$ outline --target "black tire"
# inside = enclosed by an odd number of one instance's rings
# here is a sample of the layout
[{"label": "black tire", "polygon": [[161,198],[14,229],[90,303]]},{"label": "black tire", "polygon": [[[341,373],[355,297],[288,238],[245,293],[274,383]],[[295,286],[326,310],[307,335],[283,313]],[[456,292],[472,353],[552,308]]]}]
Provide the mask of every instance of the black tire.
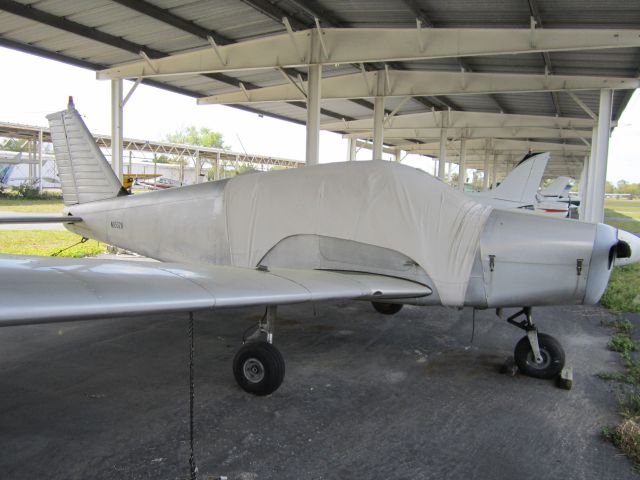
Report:
[{"label": "black tire", "polygon": [[564,366],[565,362],[565,353],[560,343],[552,336],[542,333],[538,333],[538,340],[543,363],[536,364],[528,337],[524,336],[517,344],[514,351],[514,359],[520,371],[525,374],[532,377],[544,379],[550,379],[554,378],[560,373]]},{"label": "black tire", "polygon": [[233,370],[234,376],[239,386],[244,390],[250,393],[260,396],[268,395],[278,389],[284,379],[285,371],[285,362],[279,350],[271,344],[264,342],[252,342],[246,344],[239,349],[234,358],[233,365]]},{"label": "black tire", "polygon": [[403,304],[386,303],[382,302],[376,302],[371,302],[374,309],[379,313],[387,315],[393,315],[399,312],[403,308]]}]

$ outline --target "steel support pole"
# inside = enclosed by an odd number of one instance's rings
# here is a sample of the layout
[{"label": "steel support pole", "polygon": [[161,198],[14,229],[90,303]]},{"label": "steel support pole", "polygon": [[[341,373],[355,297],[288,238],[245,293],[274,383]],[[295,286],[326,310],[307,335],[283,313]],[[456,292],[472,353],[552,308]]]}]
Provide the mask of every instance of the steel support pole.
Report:
[{"label": "steel support pole", "polygon": [[348,161],[354,161],[356,160],[357,150],[357,138],[350,137],[348,140]]},{"label": "steel support pole", "polygon": [[43,130],[40,128],[38,138],[38,153],[39,175],[39,193],[42,193],[43,189]]},{"label": "steel support pole", "polygon": [[201,175],[200,177],[201,169],[201,164],[200,151],[196,149],[195,168],[195,183],[197,184],[201,183]]},{"label": "steel support pole", "polygon": [[596,162],[597,134],[597,123],[592,130],[591,148],[589,158],[586,174],[585,187],[582,193],[581,203],[584,202],[584,216],[583,218],[586,222],[591,216],[590,209],[593,184],[592,183],[594,172],[593,170]]},{"label": "steel support pole", "polygon": [[497,171],[498,167],[497,163],[497,155],[494,151],[493,158],[493,160],[491,178],[491,189],[495,189],[497,185]]},{"label": "steel support pole", "polygon": [[587,181],[587,177],[589,174],[589,155],[584,155],[584,163],[582,166],[582,172],[580,175],[580,182],[579,184],[581,201],[579,206],[578,204],[578,218],[582,221],[585,217],[585,210],[586,202],[582,200],[585,196]]},{"label": "steel support pole", "polygon": [[600,93],[599,112],[598,117],[596,151],[595,160],[592,170],[593,175],[589,177],[590,198],[587,206],[589,214],[587,221],[594,222],[603,222],[604,218],[604,200],[608,157],[609,139],[611,128],[612,102],[613,92],[611,89],[602,89]]},{"label": "steel support pole", "polygon": [[[384,131],[383,127],[384,117],[384,106],[385,100],[383,96],[375,96],[374,103],[373,145],[372,158],[374,160],[381,160],[383,152]],[[380,74],[379,78],[384,78],[384,76]]]},{"label": "steel support pole", "polygon": [[486,150],[485,153],[484,163],[483,170],[483,189],[484,191],[488,190],[489,182],[489,154],[490,154],[488,150]]},{"label": "steel support pole", "polygon": [[438,170],[438,176],[441,180],[445,180],[446,157],[447,153],[446,152],[447,128],[441,128],[440,143],[439,159]]},{"label": "steel support pole", "polygon": [[306,139],[306,165],[315,165],[319,163],[319,143],[320,121],[321,78],[322,69],[321,64],[313,64],[308,66],[308,85]]},{"label": "steel support pole", "polygon": [[464,191],[464,187],[466,179],[466,138],[462,137],[460,141],[460,159],[458,177],[458,188],[460,191]]},{"label": "steel support pole", "polygon": [[122,158],[123,148],[122,144],[123,136],[123,110],[122,106],[123,94],[123,83],[122,79],[111,79],[111,132],[112,168],[121,183],[123,176],[123,163]]}]

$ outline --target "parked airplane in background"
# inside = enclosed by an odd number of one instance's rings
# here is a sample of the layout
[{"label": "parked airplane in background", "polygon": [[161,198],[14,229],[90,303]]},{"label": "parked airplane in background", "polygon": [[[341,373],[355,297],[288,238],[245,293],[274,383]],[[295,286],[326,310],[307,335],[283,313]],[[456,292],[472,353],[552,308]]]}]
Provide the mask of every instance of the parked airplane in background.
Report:
[{"label": "parked airplane in background", "polygon": [[527,155],[504,179],[498,186],[490,190],[478,192],[468,193],[469,196],[479,203],[497,208],[513,209],[513,208],[533,210],[538,201],[536,196],[547,164],[551,154],[547,152]]},{"label": "parked airplane in background", "polygon": [[559,176],[545,188],[541,189],[537,196],[537,201],[536,210],[540,210],[547,214],[549,214],[563,218],[566,217],[573,218],[577,218],[577,208],[579,201],[570,198],[570,191],[576,181],[572,178],[567,176]]},{"label": "parked airplane in background", "polygon": [[182,186],[181,182],[165,177],[161,177],[154,181],[146,180],[139,183],[142,185],[154,189],[165,189],[177,187]]},{"label": "parked airplane in background", "polygon": [[124,188],[130,192],[133,186],[136,182],[143,183],[145,180],[157,178],[161,176],[160,174],[131,173],[123,174],[123,179],[122,183]]},{"label": "parked airplane in background", "polygon": [[276,390],[284,378],[284,359],[272,343],[277,305],[339,299],[372,300],[377,311],[387,314],[397,313],[404,304],[483,308],[522,308],[506,320],[527,332],[515,347],[515,360],[523,373],[547,379],[559,374],[566,357],[557,339],[537,331],[531,315],[533,305],[595,304],[605,290],[615,257],[640,261],[640,240],[607,225],[576,222],[497,209],[479,203],[421,171],[389,161],[332,163],[267,173],[243,175],[224,180],[129,196],[110,168],[71,102],[68,109],[48,116],[61,178],[65,206],[63,223],[71,231],[166,262],[156,263],[0,255],[0,325],[15,325],[167,312],[186,312],[257,304],[267,308],[263,319],[233,360],[233,371],[238,384],[245,390],[262,396]]},{"label": "parked airplane in background", "polygon": [[573,180],[569,177],[563,176],[556,178],[549,186],[538,191],[547,164],[551,153],[537,153],[527,155],[505,178],[497,187],[486,191],[468,193],[478,202],[497,208],[512,208],[529,210],[537,213],[555,216],[561,218],[569,217],[574,218],[578,217],[570,214],[572,208],[575,209],[574,201],[569,199],[568,191],[571,189]]}]

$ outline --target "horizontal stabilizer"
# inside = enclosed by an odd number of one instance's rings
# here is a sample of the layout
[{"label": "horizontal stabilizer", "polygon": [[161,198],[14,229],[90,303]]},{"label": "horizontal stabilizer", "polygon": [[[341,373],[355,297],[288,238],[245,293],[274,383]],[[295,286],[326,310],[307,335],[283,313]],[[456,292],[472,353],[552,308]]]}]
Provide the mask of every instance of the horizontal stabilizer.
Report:
[{"label": "horizontal stabilizer", "polygon": [[342,299],[380,300],[424,297],[432,293],[430,288],[418,283],[398,278],[372,274],[313,270],[275,269],[264,271],[250,268],[170,263],[26,256],[0,256],[0,326],[45,323],[96,318],[193,311],[230,307],[276,305]]},{"label": "horizontal stabilizer", "polygon": [[27,224],[38,223],[42,224],[47,223],[77,223],[82,221],[82,218],[74,216],[0,216],[0,224]]}]

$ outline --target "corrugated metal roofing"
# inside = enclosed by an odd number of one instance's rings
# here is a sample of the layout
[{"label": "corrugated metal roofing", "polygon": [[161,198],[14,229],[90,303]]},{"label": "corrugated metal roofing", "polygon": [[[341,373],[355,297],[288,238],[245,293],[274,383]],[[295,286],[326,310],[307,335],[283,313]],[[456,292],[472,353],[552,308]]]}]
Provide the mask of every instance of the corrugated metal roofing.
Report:
[{"label": "corrugated metal roofing", "polygon": [[[335,0],[308,1],[304,0],[47,0],[6,0],[0,3],[0,44],[98,69],[138,59],[138,50],[145,50],[151,58],[208,46],[206,35],[213,35],[220,45],[285,32],[282,17],[287,16],[295,30],[313,27],[316,15],[323,26],[350,27],[415,27],[416,16],[422,20],[424,27],[527,28],[534,14],[543,28],[637,28],[640,24],[640,0],[523,0],[515,2],[510,0],[449,0],[445,2],[434,0],[351,0],[347,2]],[[464,95],[410,100],[402,105],[398,114],[448,107],[458,110],[587,117],[586,113],[565,93],[556,94],[557,103],[549,93],[529,94]],[[547,54],[551,73],[567,74],[638,77],[640,62],[640,48],[614,50],[557,52]],[[195,75],[156,80],[156,84],[196,97],[236,91],[240,80],[248,88],[284,83],[282,73],[275,70],[269,71],[230,73],[223,75]],[[463,58],[462,64],[474,72],[545,73],[545,59],[539,54]],[[323,120],[359,118],[372,116],[371,99],[358,101],[334,100],[323,102]],[[265,103],[248,107],[262,113],[303,123],[306,117],[303,102],[290,103]],[[393,66],[407,69],[459,71],[462,63],[455,59],[408,62]],[[322,70],[325,77],[360,71],[353,65],[327,66]],[[614,117],[618,119],[631,94],[621,90],[614,95]],[[595,112],[598,107],[598,92],[579,92],[580,98]],[[387,110],[394,110],[400,99],[388,99]],[[33,19],[34,11],[42,15]]]}]

